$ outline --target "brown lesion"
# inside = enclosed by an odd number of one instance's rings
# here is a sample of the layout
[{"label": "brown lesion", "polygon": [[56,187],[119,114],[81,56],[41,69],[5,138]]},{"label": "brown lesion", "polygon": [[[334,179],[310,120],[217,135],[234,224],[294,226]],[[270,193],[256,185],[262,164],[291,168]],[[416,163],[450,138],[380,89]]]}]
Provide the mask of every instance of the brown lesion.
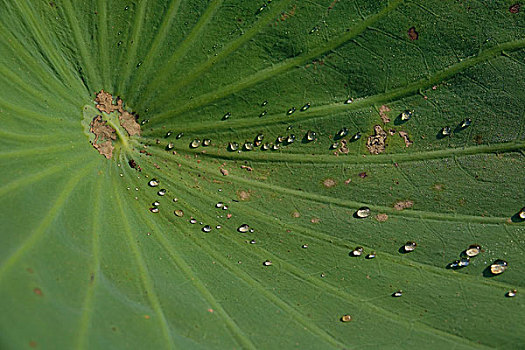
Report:
[{"label": "brown lesion", "polygon": [[112,140],[116,140],[116,130],[106,124],[108,123],[101,118],[103,117],[99,115],[94,118],[90,124],[90,132],[94,134],[95,138],[92,142],[93,147],[102,155],[103,155],[108,159],[112,159],[112,154],[114,147],[112,144]]},{"label": "brown lesion", "polygon": [[371,135],[367,140],[367,144],[366,145],[368,149],[371,154],[379,154],[385,151],[387,134],[382,128],[379,124],[374,126],[375,135]]},{"label": "brown lesion", "polygon": [[413,143],[414,142],[410,140],[407,132],[403,131],[399,131],[399,136],[404,140],[406,148],[412,145]]},{"label": "brown lesion", "polygon": [[113,96],[107,92],[101,90],[97,95],[95,101],[97,103],[96,108],[100,110],[101,112],[110,113],[117,111],[119,115],[118,116],[121,126],[125,129],[129,136],[140,135],[140,125],[137,123],[135,115],[125,110],[123,106],[123,102],[121,98],[116,98],[116,104],[113,103]]}]

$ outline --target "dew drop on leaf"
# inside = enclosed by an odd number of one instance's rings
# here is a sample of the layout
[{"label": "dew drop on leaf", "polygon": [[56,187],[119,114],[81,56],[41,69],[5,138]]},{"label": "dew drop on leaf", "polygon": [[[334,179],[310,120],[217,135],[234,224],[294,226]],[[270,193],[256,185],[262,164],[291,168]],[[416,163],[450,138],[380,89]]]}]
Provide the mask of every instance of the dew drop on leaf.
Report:
[{"label": "dew drop on leaf", "polygon": [[272,264],[273,263],[269,260],[265,260],[263,263],[264,266],[271,266]]},{"label": "dew drop on leaf", "polygon": [[216,229],[220,229],[223,227],[220,225],[216,225]]},{"label": "dew drop on leaf", "polygon": [[341,321],[344,322],[350,322],[352,319],[353,318],[349,315],[344,315],[341,317]]},{"label": "dew drop on leaf", "polygon": [[349,99],[345,100],[344,104],[349,104],[353,103],[353,99],[351,98],[347,98]]},{"label": "dew drop on leaf", "polygon": [[523,220],[525,220],[525,207],[523,207],[518,213],[518,217]]},{"label": "dew drop on leaf", "polygon": [[311,105],[310,103],[306,103],[303,107],[301,107],[300,111],[305,111],[309,109]]},{"label": "dew drop on leaf", "polygon": [[361,138],[361,134],[362,133],[358,132],[352,136],[351,141],[356,141],[360,139]]},{"label": "dew drop on leaf", "polygon": [[258,134],[255,139],[257,141],[262,141],[264,139],[264,135],[262,134]]},{"label": "dew drop on leaf", "polygon": [[168,131],[165,135],[165,138],[169,138],[172,134],[172,131]]},{"label": "dew drop on leaf", "polygon": [[472,121],[470,118],[467,118],[465,119],[461,122],[460,127],[462,129],[466,128],[471,125]]},{"label": "dew drop on leaf", "polygon": [[261,112],[259,116],[260,117],[264,117],[267,113],[266,109],[265,111]]},{"label": "dew drop on leaf", "polygon": [[263,151],[269,150],[270,149],[270,145],[267,143],[266,143],[262,145],[261,148]]},{"label": "dew drop on leaf", "polygon": [[417,243],[413,241],[407,241],[403,247],[403,248],[405,252],[411,252],[415,250],[417,246]]},{"label": "dew drop on leaf", "polygon": [[190,146],[191,148],[195,148],[199,147],[200,143],[201,143],[200,139],[194,139],[190,144]]},{"label": "dew drop on leaf", "polygon": [[256,244],[256,240],[254,239],[252,239],[252,241],[251,239],[249,243],[252,244]]},{"label": "dew drop on leaf", "polygon": [[254,148],[254,146],[252,142],[246,142],[243,146],[243,150],[246,151],[252,151]]},{"label": "dew drop on leaf", "polygon": [[275,143],[282,143],[284,141],[284,137],[282,136],[278,136],[276,139]]},{"label": "dew drop on leaf", "polygon": [[230,118],[231,117],[231,113],[229,112],[227,112],[222,118],[222,120],[226,120]]},{"label": "dew drop on leaf", "polygon": [[192,224],[196,224],[197,222],[198,221],[194,218],[192,218],[188,221]]},{"label": "dew drop on leaf", "polygon": [[174,214],[178,217],[180,217],[184,216],[184,214],[183,210],[174,210]]},{"label": "dew drop on leaf", "polygon": [[337,149],[339,146],[339,142],[334,142],[330,147],[330,149]]},{"label": "dew drop on leaf", "polygon": [[159,208],[157,207],[154,207],[150,208],[150,211],[153,213],[157,213],[159,212]]},{"label": "dew drop on leaf", "polygon": [[268,101],[266,100],[261,103],[261,107],[263,107],[267,105],[268,103]]},{"label": "dew drop on leaf", "polygon": [[306,140],[310,142],[315,140],[316,136],[316,132],[309,130],[306,134]]},{"label": "dew drop on leaf", "polygon": [[221,208],[225,205],[224,204],[223,202],[220,202],[216,203],[215,207],[217,208]]},{"label": "dew drop on leaf", "polygon": [[366,259],[374,259],[376,257],[376,253],[374,252],[369,253],[366,257]]},{"label": "dew drop on leaf", "polygon": [[[156,179],[151,179],[148,183],[149,186],[152,187],[156,187],[160,184],[159,183]],[[138,191],[138,188],[137,189]]]},{"label": "dew drop on leaf", "polygon": [[469,257],[473,257],[477,256],[480,252],[481,251],[481,247],[479,245],[475,244],[471,245],[464,251],[465,255]]},{"label": "dew drop on leaf", "polygon": [[399,290],[395,292],[391,295],[394,297],[401,297],[403,292],[401,291],[403,290]]},{"label": "dew drop on leaf", "polygon": [[293,114],[296,110],[296,109],[297,108],[293,107],[291,108],[287,111],[287,115],[289,115]]},{"label": "dew drop on leaf", "polygon": [[245,224],[243,224],[237,228],[238,232],[245,233],[249,231],[250,230],[249,225]]},{"label": "dew drop on leaf", "polygon": [[171,142],[167,144],[166,149],[169,150],[173,149],[174,147],[174,146],[173,142]]},{"label": "dew drop on leaf", "polygon": [[176,139],[179,139],[183,137],[184,135],[184,133],[182,132],[178,134],[177,133]]},{"label": "dew drop on leaf", "polygon": [[355,213],[358,218],[366,218],[370,216],[370,212],[371,212],[369,207],[361,207]]},{"label": "dew drop on leaf", "polygon": [[296,137],[294,134],[291,134],[287,137],[286,142],[287,144],[291,144],[295,141]]},{"label": "dew drop on leaf", "polygon": [[451,130],[450,126],[446,126],[441,129],[440,134],[443,136],[450,136],[451,134]]},{"label": "dew drop on leaf", "polygon": [[508,265],[508,264],[506,261],[499,259],[493,262],[490,266],[490,272],[495,275],[498,275],[502,273],[507,269]]},{"label": "dew drop on leaf", "polygon": [[211,140],[209,139],[204,139],[202,142],[202,146],[207,147],[211,144]]},{"label": "dew drop on leaf", "polygon": [[506,293],[506,297],[515,297],[517,293],[517,290],[515,289],[511,290],[510,290]]},{"label": "dew drop on leaf", "polygon": [[237,151],[239,146],[237,142],[229,142],[228,146],[228,150],[234,152],[232,151]]},{"label": "dew drop on leaf", "polygon": [[344,127],[337,133],[338,138],[340,138],[345,137],[348,133],[348,128]]},{"label": "dew drop on leaf", "polygon": [[358,246],[351,251],[349,255],[355,257],[361,256],[363,253],[363,247],[359,246]]},{"label": "dew drop on leaf", "polygon": [[152,206],[156,207],[160,205],[160,202],[156,201],[152,203]]},{"label": "dew drop on leaf", "polygon": [[413,111],[409,110],[404,110],[399,116],[402,121],[406,121],[411,119],[413,115]]},{"label": "dew drop on leaf", "polygon": [[164,196],[166,193],[167,192],[166,189],[160,189],[157,194],[160,196]]},{"label": "dew drop on leaf", "polygon": [[303,249],[307,249],[308,248],[308,244],[304,244],[301,246]]},{"label": "dew drop on leaf", "polygon": [[211,232],[212,229],[210,225],[205,225],[202,229],[203,232]]},{"label": "dew drop on leaf", "polygon": [[272,151],[273,149],[275,151],[280,149],[280,146],[278,144],[274,144],[272,147]]}]

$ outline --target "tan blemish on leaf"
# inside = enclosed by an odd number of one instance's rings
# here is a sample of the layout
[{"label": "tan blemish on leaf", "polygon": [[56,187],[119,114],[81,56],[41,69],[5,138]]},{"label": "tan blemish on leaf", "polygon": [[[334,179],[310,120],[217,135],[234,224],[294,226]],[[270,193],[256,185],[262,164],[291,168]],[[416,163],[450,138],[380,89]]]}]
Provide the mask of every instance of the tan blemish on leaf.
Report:
[{"label": "tan blemish on leaf", "polygon": [[292,211],[292,217],[297,218],[299,218],[301,216],[299,212],[298,211],[294,211],[293,213]]},{"label": "tan blemish on leaf", "polygon": [[241,169],[244,169],[250,172],[253,171],[253,168],[249,166],[245,165],[241,165]]},{"label": "tan blemish on leaf", "polygon": [[33,292],[37,295],[40,296],[44,295],[43,294],[42,290],[39,288],[34,288]]},{"label": "tan blemish on leaf", "polygon": [[140,126],[137,122],[134,115],[123,109],[123,100],[117,97],[116,104],[113,104],[113,96],[102,89],[96,96],[95,101],[97,103],[96,108],[103,112],[107,113],[111,113],[118,110],[119,115],[118,117],[121,125],[127,132],[131,136],[136,135],[140,135]]},{"label": "tan blemish on leaf", "polygon": [[413,201],[407,200],[405,201],[399,201],[394,205],[394,209],[399,210],[403,210],[407,208],[411,208],[413,205]]},{"label": "tan blemish on leaf", "polygon": [[348,184],[352,181],[351,178],[349,178],[343,182],[346,184]]},{"label": "tan blemish on leaf", "polygon": [[402,137],[405,143],[405,146],[408,147],[414,143],[409,139],[408,134],[407,132],[403,131],[399,131],[399,136]]},{"label": "tan blemish on leaf", "polygon": [[379,113],[382,120],[385,124],[389,122],[390,122],[390,120],[388,116],[387,117],[387,112],[390,112],[391,110],[388,106],[384,105],[382,105],[379,109]]},{"label": "tan blemish on leaf", "polygon": [[434,183],[433,189],[439,191],[443,190],[443,184],[436,183],[435,185]]},{"label": "tan blemish on leaf", "polygon": [[349,148],[348,150],[347,143],[348,141],[344,139],[341,140],[341,145],[339,149],[338,149],[340,153],[347,154],[349,153]]},{"label": "tan blemish on leaf", "polygon": [[95,101],[97,103],[96,108],[100,110],[102,112],[110,113],[118,109],[118,106],[114,105],[113,103],[113,99],[112,95],[108,93],[103,90],[101,90],[97,95]]},{"label": "tan blemish on leaf", "polygon": [[90,124],[90,132],[94,134],[95,138],[92,142],[93,147],[102,155],[103,155],[108,159],[112,159],[112,153],[114,148],[111,141],[116,139],[116,132],[112,127],[107,125],[107,122],[102,119],[102,116],[99,115],[94,118]]},{"label": "tan blemish on leaf", "polygon": [[387,134],[382,128],[379,124],[374,126],[375,135],[370,136],[367,140],[367,147],[370,153],[373,154],[379,154],[385,151]]},{"label": "tan blemish on leaf", "polygon": [[223,176],[225,176],[229,175],[229,171],[227,169],[221,168],[220,167],[220,171]]},{"label": "tan blemish on leaf", "polygon": [[126,111],[122,111],[120,117],[119,115],[119,120],[121,125],[127,132],[130,136],[139,135],[140,137],[140,130],[141,132],[140,126],[137,122],[134,116],[130,113]]},{"label": "tan blemish on leaf", "polygon": [[336,181],[330,178],[328,178],[323,181],[323,186],[327,188],[330,188],[335,186],[336,185]]},{"label": "tan blemish on leaf", "polygon": [[110,159],[112,158],[112,154],[114,147],[111,142],[112,141],[108,140],[100,144],[96,144],[94,143],[93,145],[98,152],[103,155],[108,159]]},{"label": "tan blemish on leaf", "polygon": [[317,217],[312,217],[310,221],[315,224],[320,222],[320,219]]},{"label": "tan blemish on leaf", "polygon": [[379,213],[381,214],[377,214],[375,217],[377,221],[382,222],[386,221],[388,219],[388,215],[385,213]]},{"label": "tan blemish on leaf", "polygon": [[247,201],[249,200],[251,196],[251,192],[250,191],[240,190],[238,191],[237,192],[237,196],[239,200],[243,201]]}]

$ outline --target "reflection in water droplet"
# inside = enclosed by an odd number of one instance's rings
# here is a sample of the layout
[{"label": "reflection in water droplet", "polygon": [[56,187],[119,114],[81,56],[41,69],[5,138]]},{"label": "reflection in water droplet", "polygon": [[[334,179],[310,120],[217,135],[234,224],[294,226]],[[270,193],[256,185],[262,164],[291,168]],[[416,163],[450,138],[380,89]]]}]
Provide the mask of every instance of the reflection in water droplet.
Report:
[{"label": "reflection in water droplet", "polygon": [[305,111],[309,109],[311,105],[310,103],[306,103],[303,107],[301,107],[300,111]]},{"label": "reflection in water droplet", "polygon": [[179,217],[185,216],[184,215],[184,214],[183,210],[174,210],[174,214]]},{"label": "reflection in water droplet", "polygon": [[173,202],[177,202],[178,200],[178,198],[173,198]]},{"label": "reflection in water droplet", "polygon": [[168,131],[165,135],[165,138],[169,138],[172,134],[172,131]]},{"label": "reflection in water droplet", "polygon": [[244,233],[248,232],[250,228],[249,229],[249,225],[245,224],[243,224],[237,229],[238,231],[239,232]]},{"label": "reflection in water droplet", "polygon": [[361,134],[362,133],[358,132],[352,136],[351,141],[356,141],[360,139],[361,138]]},{"label": "reflection in water droplet", "polygon": [[340,138],[345,137],[348,133],[348,128],[344,127],[337,133],[337,136]]},{"label": "reflection in water droplet", "polygon": [[321,278],[325,278],[326,276],[326,274],[325,273],[321,273],[320,276]]},{"label": "reflection in water droplet", "polygon": [[160,202],[156,201],[155,200],[152,204],[152,206],[156,206],[155,207],[160,205]]},{"label": "reflection in water droplet", "polygon": [[401,291],[403,290],[399,290],[395,292],[391,295],[394,297],[401,297],[403,292]]},{"label": "reflection in water droplet", "polygon": [[211,232],[212,228],[211,230],[211,226],[207,225],[205,225],[202,229],[203,232]]},{"label": "reflection in water droplet", "polygon": [[159,190],[157,194],[160,196],[164,196],[166,193],[167,192],[166,189],[163,189]]},{"label": "reflection in water droplet", "polygon": [[252,142],[246,142],[243,146],[243,150],[246,151],[252,151],[254,148],[254,146]]},{"label": "reflection in water droplet", "polygon": [[505,261],[500,259],[498,259],[490,266],[490,270],[492,274],[497,275],[502,273],[507,269],[508,265],[509,264]]},{"label": "reflection in water droplet", "polygon": [[350,322],[352,319],[353,318],[349,315],[344,315],[341,317],[341,321],[344,322]]},{"label": "reflection in water droplet", "polygon": [[221,208],[224,210],[227,210],[228,208],[229,207],[225,205]]},{"label": "reflection in water droplet", "polygon": [[216,229],[220,229],[223,227],[220,225],[216,225]]},{"label": "reflection in water droplet", "polygon": [[204,139],[202,143],[202,146],[207,147],[211,144],[211,140],[209,139]]},{"label": "reflection in water droplet", "polygon": [[229,142],[228,146],[228,150],[231,151],[237,151],[239,146],[237,142]]},{"label": "reflection in water droplet", "polygon": [[477,256],[480,252],[482,247],[476,244],[472,244],[474,245],[470,245],[468,249],[466,249],[464,253],[469,257],[473,257]]},{"label": "reflection in water droplet", "polygon": [[515,297],[517,293],[517,291],[518,290],[515,289],[511,290],[506,293],[506,297]]},{"label": "reflection in water droplet", "polygon": [[268,103],[268,102],[266,99],[265,101],[261,103],[262,108],[263,107],[267,105]]},{"label": "reflection in water droplet", "polygon": [[448,126],[444,127],[443,127],[440,132],[442,136],[450,136],[451,134],[451,128]]},{"label": "reflection in water droplet", "polygon": [[253,239],[248,243],[252,244],[256,244],[256,240],[254,239]]},{"label": "reflection in water droplet", "polygon": [[184,133],[182,132],[180,133],[176,136],[176,139],[179,139],[183,137],[184,135]]},{"label": "reflection in water droplet", "polygon": [[154,207],[150,208],[150,211],[153,213],[157,213],[159,212],[159,208],[157,207]]},{"label": "reflection in water droplet", "polygon": [[255,232],[254,231],[254,229],[252,228],[248,231],[251,233]]},{"label": "reflection in water droplet", "polygon": [[153,179],[149,181],[148,184],[151,187],[156,187],[160,184],[159,183],[156,179]]},{"label": "reflection in water droplet", "polygon": [[350,104],[353,103],[353,99],[352,98],[348,98],[344,103],[346,104]]},{"label": "reflection in water droplet", "polygon": [[470,118],[467,118],[465,119],[461,122],[460,127],[462,129],[466,128],[471,125],[472,121]]},{"label": "reflection in water droplet", "polygon": [[364,247],[357,246],[359,247],[353,248],[355,249],[350,252],[350,256],[352,256],[357,257],[362,255],[364,249],[362,248]]},{"label": "reflection in water droplet", "polygon": [[261,149],[264,151],[268,150],[270,149],[270,145],[267,143],[266,143],[262,145]]},{"label": "reflection in water droplet", "polygon": [[138,69],[142,64],[142,62],[138,62],[136,66]]},{"label": "reflection in water droplet", "polygon": [[376,253],[374,252],[369,253],[366,257],[366,259],[374,259],[376,257]]},{"label": "reflection in water droplet", "polygon": [[287,111],[287,115],[289,115],[293,114],[296,110],[296,109],[297,108],[293,107],[291,108]]},{"label": "reflection in water droplet", "polygon": [[409,241],[407,242],[406,242],[403,248],[405,252],[410,252],[414,251],[417,246],[417,243],[413,241]]},{"label": "reflection in water droplet", "polygon": [[304,244],[301,246],[303,249],[307,249],[308,248],[308,244]]},{"label": "reflection in water droplet", "polygon": [[215,207],[218,208],[222,208],[224,204],[223,202],[219,202],[217,203],[216,203]]},{"label": "reflection in water droplet", "polygon": [[169,150],[173,149],[174,147],[174,146],[173,142],[171,142],[167,144],[166,149]]},{"label": "reflection in water droplet", "polygon": [[413,115],[413,111],[409,110],[404,110],[399,116],[402,121],[406,121],[410,119]]},{"label": "reflection in water droplet", "polygon": [[366,218],[370,216],[370,212],[371,212],[369,207],[361,207],[355,213],[358,218]]},{"label": "reflection in water droplet", "polygon": [[260,117],[264,117],[267,113],[266,109],[265,111],[261,112],[259,116]]},{"label": "reflection in water droplet", "polygon": [[192,218],[188,221],[192,224],[196,224],[197,222],[198,221],[194,218]]},{"label": "reflection in water droplet", "polygon": [[309,130],[306,135],[306,140],[310,142],[310,141],[314,141],[316,137],[316,133],[313,131]]},{"label": "reflection in water droplet", "polygon": [[230,118],[231,117],[231,113],[229,112],[227,112],[222,118],[222,120],[226,120]]},{"label": "reflection in water droplet", "polygon": [[287,130],[289,130],[293,129],[293,125],[289,125],[287,128]]},{"label": "reflection in water droplet", "polygon": [[288,144],[292,144],[295,141],[296,137],[294,134],[290,134],[286,139],[286,143]]},{"label": "reflection in water droplet", "polygon": [[190,147],[193,148],[197,148],[200,144],[201,143],[200,139],[195,139],[190,143]]},{"label": "reflection in water droplet", "polygon": [[525,207],[523,207],[518,213],[518,217],[523,220],[525,220]]},{"label": "reflection in water droplet", "polygon": [[263,265],[266,266],[271,266],[272,264],[273,263],[269,260],[267,260],[263,262]]},{"label": "reflection in water droplet", "polygon": [[123,42],[122,41],[118,41],[117,46],[120,47],[121,46]]},{"label": "reflection in water droplet", "polygon": [[461,257],[461,258],[458,262],[458,267],[464,267],[469,265],[470,263],[470,259],[467,255],[467,257]]}]

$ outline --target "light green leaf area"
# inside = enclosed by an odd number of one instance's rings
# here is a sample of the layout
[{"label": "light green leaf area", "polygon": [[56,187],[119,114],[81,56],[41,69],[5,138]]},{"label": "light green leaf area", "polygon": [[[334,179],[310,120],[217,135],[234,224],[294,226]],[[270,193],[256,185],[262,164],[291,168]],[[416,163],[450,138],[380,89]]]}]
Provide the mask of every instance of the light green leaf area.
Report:
[{"label": "light green leaf area", "polygon": [[[5,349],[283,349],[423,349],[520,348],[525,342],[525,304],[521,293],[525,283],[525,226],[517,214],[525,204],[525,13],[513,1],[288,0],[260,1],[216,0],[72,1],[1,0],[0,5],[0,215],[2,244],[0,250],[0,348]],[[100,89],[121,97],[127,110],[137,112],[143,135],[130,137],[121,130],[111,160],[100,155],[90,143],[89,123],[96,114],[94,99]],[[242,150],[260,133],[271,147],[278,136],[296,135],[295,141],[276,150]],[[377,124],[386,132],[386,149],[379,154],[370,154],[366,145]],[[465,268],[446,268],[471,244],[481,244],[482,250]],[[345,142],[358,132],[363,136],[341,151],[336,135],[344,127],[348,128]],[[508,261],[507,271],[492,276],[489,266],[497,259]],[[211,139],[211,145],[189,148],[193,139]],[[401,247],[409,240],[418,243],[414,252],[404,253]],[[370,217],[355,218],[357,208],[370,207]],[[405,110],[414,111],[411,119],[401,123],[399,116]],[[360,258],[349,254],[357,245],[365,248]],[[440,137],[440,129],[450,126],[452,135]],[[247,224],[255,231],[237,232],[241,224]],[[238,142],[239,151],[227,150],[230,142]],[[160,182],[159,188],[147,186],[153,177]],[[467,128],[458,127],[467,117],[473,121]],[[309,130],[316,133],[310,143],[305,137]],[[158,199],[159,213],[149,211]],[[341,322],[342,315],[351,315],[351,322]],[[129,167],[132,159],[143,171]],[[407,148],[400,132],[412,142]],[[516,297],[504,296],[517,288]],[[374,250],[376,259],[364,258]],[[391,296],[400,289],[403,297]],[[228,209],[215,207],[221,201]]]}]

